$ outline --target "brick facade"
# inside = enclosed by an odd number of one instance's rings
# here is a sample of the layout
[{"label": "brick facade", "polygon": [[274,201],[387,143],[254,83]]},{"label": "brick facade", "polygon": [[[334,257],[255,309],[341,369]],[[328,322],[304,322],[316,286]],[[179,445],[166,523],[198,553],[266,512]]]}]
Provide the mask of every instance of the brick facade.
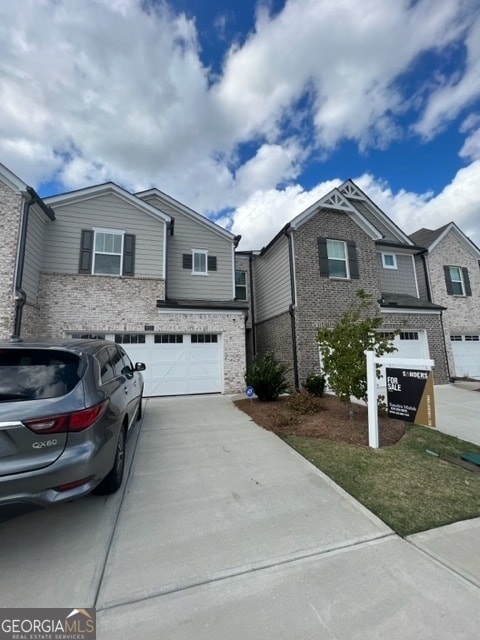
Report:
[{"label": "brick facade", "polygon": [[[376,315],[382,313],[378,301],[381,297],[381,288],[378,267],[377,249],[374,240],[357,225],[348,214],[330,209],[322,209],[298,228],[292,231],[294,248],[296,296],[295,313],[297,357],[299,384],[301,385],[310,373],[320,373],[320,361],[318,345],[316,340],[318,326],[333,326],[345,311],[357,298],[356,294],[360,288],[369,293],[373,304],[369,312]],[[449,377],[442,326],[442,319],[439,313],[413,313],[384,314],[384,329],[405,329],[409,327],[426,330],[430,355],[435,361],[435,380],[437,384],[448,383]],[[320,276],[318,241],[319,237],[355,242],[359,268],[359,278],[345,279],[334,279]],[[269,350],[274,351],[281,361],[293,367],[293,343],[290,314],[286,313],[255,325],[259,354]]]},{"label": "brick facade", "polygon": [[[428,256],[429,271],[433,301],[437,304],[447,307],[443,314],[446,347],[451,376],[456,377],[455,367],[450,336],[456,334],[480,334],[480,270],[478,260],[466,249],[464,244],[455,232],[450,231],[439,243]],[[447,293],[444,271],[444,265],[466,267],[468,271],[472,294],[471,296],[454,296]]]},{"label": "brick facade", "polygon": [[[301,384],[310,373],[318,373],[320,369],[319,353],[316,339],[318,326],[331,326],[337,322],[343,313],[356,298],[356,293],[360,288],[371,294],[374,302],[380,298],[380,286],[377,265],[376,247],[373,240],[345,213],[324,208],[302,225],[294,234],[295,266],[297,302],[296,308],[297,342],[299,378]],[[318,243],[319,236],[347,241],[351,240],[355,241],[359,265],[360,277],[356,279],[343,280],[320,277]],[[376,303],[374,308],[378,310]]]},{"label": "brick facade", "polygon": [[278,360],[289,367],[287,378],[292,389],[294,386],[293,357],[293,343],[291,317],[289,313],[287,312],[260,323],[256,326],[257,352],[259,356],[263,356],[267,352],[273,352]]},{"label": "brick facade", "polygon": [[[30,326],[31,336],[40,335],[47,337],[64,337],[73,332],[98,333],[145,332],[145,325],[152,325],[155,332],[183,333],[214,332],[222,334],[224,349],[224,392],[229,393],[241,391],[245,385],[244,377],[246,369],[244,316],[243,312],[219,313],[180,313],[166,313],[156,308],[156,300],[164,298],[164,281],[160,279],[133,278],[50,273],[43,273],[40,278],[39,299],[39,321],[37,326]],[[26,326],[23,336],[28,337]]]},{"label": "brick facade", "polygon": [[2,248],[0,254],[0,340],[8,340],[12,335],[14,326],[15,304],[14,290],[17,249],[20,229],[22,208],[22,197],[7,186],[4,182],[0,180],[0,236],[2,240]]}]

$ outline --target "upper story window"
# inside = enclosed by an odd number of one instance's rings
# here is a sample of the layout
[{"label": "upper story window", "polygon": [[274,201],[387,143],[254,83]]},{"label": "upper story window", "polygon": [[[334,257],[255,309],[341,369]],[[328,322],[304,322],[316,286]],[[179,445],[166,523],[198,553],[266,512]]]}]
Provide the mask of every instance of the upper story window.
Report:
[{"label": "upper story window", "polygon": [[356,244],[354,241],[325,238],[319,237],[318,242],[320,276],[335,279],[359,279],[359,272]]},{"label": "upper story window", "polygon": [[383,268],[388,269],[397,269],[397,266],[396,255],[392,253],[382,253],[382,264]]},{"label": "upper story window", "polygon": [[207,258],[208,254],[207,251],[199,250],[192,250],[192,265],[193,263],[192,273],[205,275],[208,273],[207,264]]},{"label": "upper story window", "polygon": [[247,272],[238,270],[235,273],[235,299],[240,300],[247,300]]},{"label": "upper story window", "polygon": [[330,277],[335,278],[348,278],[349,276],[347,256],[346,247],[346,243],[343,241],[333,240],[327,239],[327,250],[329,273]]},{"label": "upper story window", "polygon": [[88,274],[133,276],[135,259],[135,236],[118,230],[100,229],[86,229],[81,231],[79,273]]},{"label": "upper story window", "polygon": [[191,270],[192,275],[208,275],[210,271],[217,271],[217,260],[216,256],[209,255],[208,251],[203,249],[192,249],[191,253],[182,255],[182,263],[183,269],[187,269]]},{"label": "upper story window", "polygon": [[122,271],[123,240],[123,233],[112,231],[101,231],[95,230],[93,265],[93,273],[97,274],[120,275]]},{"label": "upper story window", "polygon": [[468,272],[468,269],[464,267],[454,266],[444,266],[444,271],[447,293],[448,295],[461,296],[470,296],[472,295]]}]

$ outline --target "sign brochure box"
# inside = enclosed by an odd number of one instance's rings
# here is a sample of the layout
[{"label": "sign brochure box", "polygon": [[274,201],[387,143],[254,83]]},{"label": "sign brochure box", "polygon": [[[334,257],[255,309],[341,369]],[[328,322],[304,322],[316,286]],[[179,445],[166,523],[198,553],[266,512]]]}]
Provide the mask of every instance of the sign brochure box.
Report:
[{"label": "sign brochure box", "polygon": [[433,377],[433,371],[393,368],[386,367],[387,396],[387,407],[389,416],[395,418],[425,426],[435,427],[435,411]]}]

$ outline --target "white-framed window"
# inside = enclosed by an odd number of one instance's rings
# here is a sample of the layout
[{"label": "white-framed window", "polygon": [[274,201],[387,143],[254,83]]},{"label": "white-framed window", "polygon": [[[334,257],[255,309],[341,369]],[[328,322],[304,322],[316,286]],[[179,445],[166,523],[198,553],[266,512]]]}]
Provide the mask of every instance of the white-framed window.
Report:
[{"label": "white-framed window", "polygon": [[449,269],[451,283],[452,285],[453,295],[457,295],[461,296],[465,295],[465,290],[463,276],[461,268],[456,266],[450,266]]},{"label": "white-framed window", "polygon": [[326,244],[328,263],[328,272],[330,278],[336,278],[349,279],[347,251],[346,241],[326,239]]},{"label": "white-framed window", "polygon": [[235,299],[245,301],[247,300],[247,272],[245,271],[235,270]]},{"label": "white-framed window", "polygon": [[92,272],[95,274],[118,275],[122,274],[123,243],[124,233],[120,231],[104,229],[94,229],[94,243]]},{"label": "white-framed window", "polygon": [[202,250],[192,249],[192,274],[201,275],[208,275],[208,251]]},{"label": "white-framed window", "polygon": [[396,255],[392,253],[382,253],[382,264],[383,268],[388,269],[397,269],[397,266]]}]

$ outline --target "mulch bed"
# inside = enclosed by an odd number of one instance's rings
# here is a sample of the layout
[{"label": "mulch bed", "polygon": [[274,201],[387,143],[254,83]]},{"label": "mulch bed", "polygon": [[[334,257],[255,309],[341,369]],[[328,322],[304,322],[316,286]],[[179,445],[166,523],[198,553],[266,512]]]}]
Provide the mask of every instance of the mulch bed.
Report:
[{"label": "mulch bed", "polygon": [[[294,394],[290,396],[283,396],[274,402],[261,402],[257,399],[242,399],[235,401],[236,406],[250,416],[254,422],[266,429],[282,435],[296,435],[320,438],[360,445],[368,445],[368,420],[367,407],[355,404],[353,421],[349,418],[348,405],[344,404],[335,396],[327,394],[319,398],[309,398],[305,402],[303,394]],[[379,422],[380,446],[388,446],[394,444],[400,440],[406,431],[405,422],[380,415]],[[306,409],[316,412],[302,413]]]}]

